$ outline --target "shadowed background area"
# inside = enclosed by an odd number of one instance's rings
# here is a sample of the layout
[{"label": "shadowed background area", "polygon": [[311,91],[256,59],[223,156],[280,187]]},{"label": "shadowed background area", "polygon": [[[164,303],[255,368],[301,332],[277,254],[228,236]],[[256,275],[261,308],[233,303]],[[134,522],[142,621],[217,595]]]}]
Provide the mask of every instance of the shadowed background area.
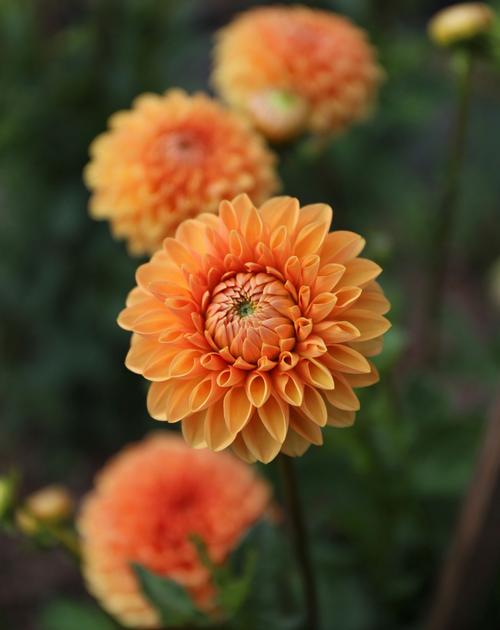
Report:
[{"label": "shadowed background area", "polygon": [[[425,274],[453,107],[454,89],[447,52],[435,49],[426,36],[426,21],[444,2],[380,0],[342,0],[306,4],[346,14],[369,32],[387,76],[374,117],[332,141],[323,153],[314,152],[305,140],[277,148],[284,191],[304,203],[325,202],[333,205],[335,227],[361,232],[367,239],[367,254],[385,269],[380,281],[393,305],[385,351],[376,362],[383,375],[380,384],[362,393],[362,410],[353,429],[326,431],[324,448],[311,450],[298,464],[312,537],[326,629],[365,630],[416,627],[425,617],[469,480],[498,382],[500,355],[500,250],[499,207],[500,67],[476,65],[471,117],[443,321],[444,365],[422,367],[421,357],[430,336],[423,315]],[[145,412],[146,386],[122,365],[130,339],[114,321],[133,283],[137,263],[110,235],[108,225],[90,220],[86,208],[88,197],[81,175],[92,139],[105,129],[108,116],[129,106],[137,94],[178,86],[190,91],[208,88],[213,33],[251,3],[222,0],[104,0],[4,0],[0,5],[0,263],[0,472],[21,469],[26,493],[50,482],[64,481],[78,497],[86,491],[97,468],[123,445],[158,427]],[[112,629],[86,594],[76,568],[59,551],[42,552],[2,534],[0,541],[0,628],[31,630]],[[496,582],[483,585],[476,628],[494,628],[500,625],[500,575],[497,570]]]}]

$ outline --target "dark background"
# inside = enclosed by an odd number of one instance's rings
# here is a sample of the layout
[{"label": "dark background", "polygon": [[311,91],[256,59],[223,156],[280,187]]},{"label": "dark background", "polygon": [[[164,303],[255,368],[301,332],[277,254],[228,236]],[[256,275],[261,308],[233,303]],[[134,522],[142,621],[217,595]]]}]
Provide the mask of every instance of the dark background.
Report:
[{"label": "dark background", "polygon": [[[500,255],[499,210],[500,68],[479,63],[475,71],[471,118],[443,323],[445,363],[423,367],[418,358],[430,337],[423,316],[425,274],[453,107],[454,89],[447,52],[435,48],[426,37],[426,21],[443,3],[419,0],[344,0],[306,3],[344,13],[368,30],[388,76],[374,118],[332,142],[323,156],[312,156],[304,142],[281,149],[280,171],[286,193],[298,196],[302,203],[321,201],[334,205],[335,226],[361,232],[368,240],[367,254],[385,267],[381,281],[392,303],[392,328],[378,365],[383,372],[381,383],[362,394],[362,409],[352,430],[327,430],[325,447],[312,449],[298,463],[314,544],[315,561],[320,576],[325,628],[367,630],[418,627],[427,613],[441,561],[450,541],[462,495],[467,486],[498,379],[500,356],[500,271],[492,271]],[[146,416],[144,383],[122,366],[130,338],[115,323],[139,261],[129,258],[122,243],[112,241],[107,224],[91,221],[86,212],[87,195],[81,175],[90,141],[104,129],[109,114],[129,106],[136,94],[179,86],[188,90],[207,89],[213,33],[237,12],[253,3],[233,0],[66,0],[1,0],[0,15],[0,470],[21,469],[25,493],[51,482],[65,481],[77,496],[86,491],[97,468],[121,446],[158,426]],[[76,568],[60,552],[39,552],[27,544],[6,536],[0,538],[0,627],[10,630],[76,630],[110,628],[109,622],[99,617],[85,592]],[[500,627],[500,581],[484,587],[484,606],[475,628]]]}]

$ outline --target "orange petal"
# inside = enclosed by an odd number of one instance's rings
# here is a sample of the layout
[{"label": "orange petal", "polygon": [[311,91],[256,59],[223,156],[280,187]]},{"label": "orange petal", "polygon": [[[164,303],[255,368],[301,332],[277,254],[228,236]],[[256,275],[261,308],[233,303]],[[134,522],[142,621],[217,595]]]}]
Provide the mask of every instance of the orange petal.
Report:
[{"label": "orange petal", "polygon": [[277,392],[285,402],[293,406],[298,406],[302,405],[303,400],[304,384],[301,378],[292,370],[285,372],[277,372],[273,373],[273,382]]},{"label": "orange petal", "polygon": [[376,356],[382,352],[383,346],[383,338],[381,337],[370,339],[370,340],[359,342],[355,341],[350,343],[353,349],[360,352],[366,357],[371,357]]},{"label": "orange petal", "polygon": [[272,437],[279,442],[282,443],[285,439],[288,428],[288,419],[289,421],[288,406],[275,396],[271,396],[265,404],[258,409],[258,414],[262,422]]},{"label": "orange petal", "polygon": [[378,382],[380,378],[379,374],[377,369],[373,363],[369,362],[371,368],[371,372],[366,374],[350,374],[346,376],[347,379],[350,385],[355,388],[358,388],[370,386]]},{"label": "orange petal", "polygon": [[251,372],[247,378],[245,385],[246,394],[250,402],[256,407],[261,407],[268,399],[271,393],[271,385],[269,376],[265,373]]},{"label": "orange petal", "polygon": [[363,286],[378,276],[382,271],[381,267],[371,260],[361,258],[357,258],[350,261],[345,264],[346,270],[340,281],[340,286]]},{"label": "orange petal", "polygon": [[322,337],[326,345],[336,344],[354,340],[360,336],[359,330],[348,321],[325,321],[319,323],[314,326],[314,333]]},{"label": "orange petal", "polygon": [[331,225],[333,217],[333,213],[332,209],[329,205],[322,203],[304,205],[300,210],[297,228],[299,231],[304,227],[313,224],[322,225],[325,230],[325,234],[327,233]]},{"label": "orange petal", "polygon": [[311,445],[311,442],[303,437],[293,430],[289,429],[286,439],[282,446],[282,452],[286,455],[291,457],[295,457],[302,456],[308,449]]},{"label": "orange petal", "polygon": [[156,343],[156,351],[151,355],[146,363],[142,372],[145,378],[152,381],[164,381],[169,379],[170,375],[170,369],[172,362],[178,353],[177,349],[170,346],[166,346],[157,342]]},{"label": "orange petal", "polygon": [[314,388],[306,386],[304,392],[304,398],[303,403],[299,409],[302,414],[314,422],[319,426],[325,426],[327,421],[327,411],[324,399],[318,391]]},{"label": "orange petal", "polygon": [[258,460],[264,463],[268,463],[274,459],[280,451],[281,443],[273,438],[269,433],[259,418],[255,413],[250,422],[244,428],[240,434],[243,438],[245,444],[252,455]]},{"label": "orange petal", "polygon": [[344,428],[349,427],[353,425],[355,420],[355,415],[356,415],[354,411],[348,411],[339,409],[328,404],[328,426],[332,426],[338,428]]},{"label": "orange petal", "polygon": [[334,263],[329,263],[320,268],[314,284],[314,293],[316,294],[326,292],[331,292],[338,283],[345,271],[345,266]]},{"label": "orange petal", "polygon": [[321,358],[330,370],[348,373],[357,374],[369,373],[371,370],[370,366],[366,358],[354,349],[342,344],[329,346],[328,352]]},{"label": "orange petal", "polygon": [[382,335],[391,327],[391,323],[384,317],[370,311],[359,309],[357,303],[354,308],[346,312],[345,316],[360,332],[360,337],[356,339],[356,343],[373,339]]},{"label": "orange petal", "polygon": [[239,220],[236,212],[232,204],[226,200],[222,200],[219,206],[219,215],[222,221],[225,225],[228,231],[235,230],[239,229]]},{"label": "orange petal", "polygon": [[131,346],[125,360],[125,364],[128,369],[138,374],[142,374],[143,371],[146,364],[158,349],[159,344],[155,337],[147,336],[141,336],[133,333],[131,339]]},{"label": "orange petal", "polygon": [[189,401],[189,405],[193,413],[206,408],[220,398],[221,398],[225,390],[217,385],[215,375],[211,374],[197,383],[194,387],[192,386],[190,391],[187,392],[187,397]]},{"label": "orange petal", "polygon": [[203,256],[212,251],[211,245],[207,237],[207,226],[203,223],[194,219],[187,219],[180,224],[177,229],[175,235],[176,240],[177,240],[189,249],[195,251],[200,255]]},{"label": "orange petal", "polygon": [[334,406],[340,409],[348,411],[357,411],[360,407],[359,401],[351,386],[346,379],[341,374],[337,373],[335,376],[335,389],[325,392],[326,399]]},{"label": "orange petal", "polygon": [[296,369],[296,371],[306,384],[322,389],[329,390],[334,389],[335,385],[334,380],[329,369],[319,361],[308,358],[300,361]]},{"label": "orange petal", "polygon": [[356,304],[356,308],[364,309],[383,315],[387,313],[390,309],[390,304],[377,283],[373,282],[366,286]]},{"label": "orange petal", "polygon": [[231,447],[236,455],[241,459],[247,463],[251,464],[256,462],[256,457],[250,452],[245,443],[242,436],[238,434],[232,444]]},{"label": "orange petal", "polygon": [[334,292],[337,299],[337,301],[334,308],[333,315],[334,318],[338,317],[339,313],[344,311],[355,303],[362,294],[362,290],[358,287],[343,287]]},{"label": "orange petal", "polygon": [[290,427],[303,438],[309,442],[316,445],[323,445],[323,435],[321,429],[318,425],[292,410],[290,414]]},{"label": "orange petal", "polygon": [[337,295],[332,293],[321,293],[314,298],[310,306],[306,312],[306,315],[312,319],[314,323],[324,320],[329,315],[336,304],[338,299]]},{"label": "orange petal", "polygon": [[275,197],[267,201],[260,207],[259,211],[264,222],[268,227],[271,233],[276,227],[281,225],[285,226],[289,234],[293,233],[297,224],[299,216],[299,203],[297,199],[290,197],[283,196],[281,197]]},{"label": "orange petal", "polygon": [[196,449],[203,448],[207,446],[204,435],[205,429],[205,423],[206,411],[201,411],[184,418],[181,422],[182,433],[185,440],[191,447]]},{"label": "orange petal", "polygon": [[219,400],[208,408],[206,412],[205,429],[205,440],[208,446],[211,450],[218,451],[222,450],[231,444],[235,438],[235,433],[229,430],[224,420],[223,402]]},{"label": "orange petal", "polygon": [[149,388],[147,398],[147,408],[151,417],[155,419],[164,421],[167,419],[166,412],[166,402],[170,391],[169,382],[153,382]]},{"label": "orange petal", "polygon": [[235,387],[228,391],[224,398],[223,406],[224,420],[229,431],[236,433],[240,431],[248,422],[253,412],[254,408],[247,396],[243,387]]},{"label": "orange petal", "polygon": [[166,420],[171,423],[181,420],[193,412],[190,402],[190,395],[196,382],[189,380],[187,381],[169,381],[168,383],[171,385],[169,394],[166,401]]},{"label": "orange petal", "polygon": [[355,233],[348,231],[337,230],[328,234],[325,239],[321,253],[321,257],[323,264],[332,263],[344,264],[359,255],[365,245],[365,241],[362,237]]},{"label": "orange petal", "polygon": [[324,222],[315,222],[306,225],[300,230],[295,240],[293,251],[299,257],[319,252],[327,234],[329,226]]},{"label": "orange petal", "polygon": [[177,354],[170,367],[170,371],[169,376],[172,378],[183,378],[206,373],[206,370],[201,365],[199,360],[203,352],[197,349],[188,349],[182,350],[177,349]]}]

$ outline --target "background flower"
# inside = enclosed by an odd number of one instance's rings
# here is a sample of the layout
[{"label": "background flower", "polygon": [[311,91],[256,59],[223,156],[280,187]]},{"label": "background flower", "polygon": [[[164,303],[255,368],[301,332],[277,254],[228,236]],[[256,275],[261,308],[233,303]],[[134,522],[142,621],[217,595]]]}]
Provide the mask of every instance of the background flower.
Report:
[{"label": "background flower", "polygon": [[180,90],[170,90],[163,95],[145,94],[136,99],[132,110],[115,113],[109,120],[110,130],[97,138],[90,147],[91,160],[85,170],[85,181],[93,193],[89,205],[92,216],[98,219],[109,219],[113,233],[118,238],[126,238],[131,252],[137,254],[152,252],[159,247],[164,237],[173,233],[181,221],[202,211],[215,211],[220,200],[245,191],[257,202],[263,201],[277,189],[278,182],[274,169],[274,159],[257,134],[248,127],[246,122],[201,93],[191,96]]},{"label": "background flower", "polygon": [[[215,53],[213,83],[220,94],[228,103],[250,115],[254,122],[272,137],[274,128],[279,129],[281,138],[301,131],[297,116],[305,103],[308,108],[308,115],[302,117],[302,127],[315,132],[337,132],[353,122],[365,117],[371,108],[382,74],[364,32],[355,26],[347,19],[333,13],[302,7],[257,7],[240,15],[219,33]],[[292,118],[288,130],[282,128],[280,122],[285,118]],[[276,120],[276,125],[269,124],[273,115]]]},{"label": "background flower", "polygon": [[257,209],[246,195],[240,195],[232,202],[222,201],[218,216],[203,214],[180,225],[174,238],[165,239],[162,249],[137,271],[138,286],[128,296],[127,307],[119,317],[120,326],[134,333],[125,365],[151,381],[147,408],[154,419],[181,422],[184,436],[193,447],[220,450],[230,446],[245,460],[270,462],[281,450],[290,455],[301,455],[311,443],[322,444],[321,426],[346,426],[352,423],[360,402],[352,390],[378,381],[377,369],[365,358],[380,353],[383,333],[390,327],[383,315],[390,307],[375,279],[382,270],[376,263],[358,257],[366,242],[355,233],[344,231],[328,232],[333,215],[329,205],[315,204],[300,208],[298,200],[288,197],[273,198]]},{"label": "background flower", "polygon": [[96,479],[95,489],[86,498],[79,518],[84,572],[89,590],[98,598],[103,606],[126,626],[156,629],[160,624],[156,613],[142,595],[130,564],[135,562],[160,575],[173,579],[188,590],[199,606],[209,610],[212,606],[213,588],[208,571],[201,563],[189,536],[197,533],[206,544],[208,553],[215,563],[222,563],[250,526],[264,514],[269,500],[269,490],[265,482],[255,476],[253,470],[229,455],[189,449],[179,437],[164,433],[153,435],[125,449],[107,464]]}]

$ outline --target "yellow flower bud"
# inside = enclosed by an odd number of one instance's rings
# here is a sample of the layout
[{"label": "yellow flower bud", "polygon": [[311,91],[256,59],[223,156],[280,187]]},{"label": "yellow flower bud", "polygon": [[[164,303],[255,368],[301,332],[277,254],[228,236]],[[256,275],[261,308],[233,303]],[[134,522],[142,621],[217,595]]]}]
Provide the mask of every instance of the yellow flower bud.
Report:
[{"label": "yellow flower bud", "polygon": [[428,27],[428,32],[430,37],[433,42],[441,46],[447,46],[472,39],[489,30],[494,18],[494,14],[490,7],[483,3],[466,3],[462,4],[456,4],[441,10],[430,20]]},{"label": "yellow flower bud", "polygon": [[6,514],[9,509],[12,494],[11,489],[11,484],[7,478],[0,478],[0,519]]},{"label": "yellow flower bud", "polygon": [[26,510],[36,519],[43,522],[55,522],[63,520],[69,517],[73,510],[73,501],[67,490],[62,486],[56,485],[52,485],[41,489],[28,497],[25,503]]},{"label": "yellow flower bud", "polygon": [[255,94],[250,100],[248,106],[250,115],[256,127],[268,138],[275,141],[283,141],[295,136],[303,130],[307,121],[308,108],[305,100],[299,96],[284,90],[270,89]]},{"label": "yellow flower bud", "polygon": [[16,524],[20,531],[29,536],[33,536],[38,532],[39,528],[39,524],[36,518],[28,511],[22,508],[16,511],[15,516]]}]

